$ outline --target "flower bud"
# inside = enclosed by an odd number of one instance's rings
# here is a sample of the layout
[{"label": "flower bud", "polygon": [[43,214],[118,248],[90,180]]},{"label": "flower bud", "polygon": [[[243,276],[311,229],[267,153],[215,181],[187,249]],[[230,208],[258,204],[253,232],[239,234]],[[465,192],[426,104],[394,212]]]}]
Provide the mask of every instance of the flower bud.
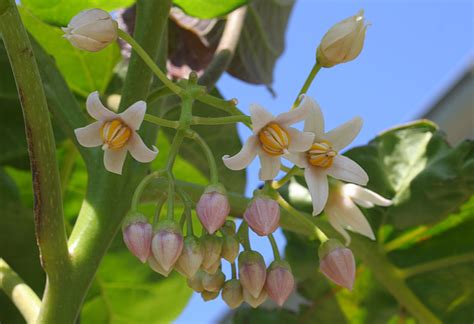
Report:
[{"label": "flower bud", "polygon": [[243,291],[242,286],[239,280],[235,279],[232,279],[226,282],[225,282],[223,287],[222,294],[222,298],[231,309],[234,309],[238,307],[242,304],[243,300]]},{"label": "flower bud", "polygon": [[205,235],[201,237],[201,243],[204,249],[204,257],[202,265],[202,269],[208,269],[215,265],[215,263],[219,261],[222,249],[222,240],[220,237],[209,235]]},{"label": "flower bud", "polygon": [[264,260],[262,256],[258,252],[252,251],[243,251],[239,256],[238,261],[239,277],[242,285],[244,289],[248,291],[253,297],[258,298],[264,286],[266,277],[266,268]]},{"label": "flower bud", "polygon": [[236,236],[229,236],[225,235],[223,238],[223,242],[221,256],[229,262],[234,263],[239,253],[240,246],[239,243],[235,237]]},{"label": "flower bud", "polygon": [[337,64],[348,62],[355,59],[360,53],[363,47],[364,43],[367,26],[364,23],[363,10],[361,10],[355,15],[345,19],[330,28],[328,32],[324,36],[317,50],[317,62],[323,67],[331,67]]},{"label": "flower bud", "polygon": [[230,211],[230,205],[227,198],[225,188],[219,184],[208,186],[197,204],[196,209],[199,219],[208,232],[210,234],[214,234],[224,223]]},{"label": "flower bud", "polygon": [[213,300],[217,298],[219,294],[219,292],[215,292],[203,291],[201,294],[202,299],[206,302],[209,301]]},{"label": "flower bud", "polygon": [[278,203],[275,200],[262,196],[255,198],[247,209],[244,214],[244,218],[252,230],[256,233],[261,236],[266,236],[272,233],[277,229],[279,225],[280,215],[280,211]]},{"label": "flower bud", "polygon": [[184,243],[183,249],[177,263],[176,264],[179,268],[183,275],[187,277],[193,277],[201,266],[204,256],[204,250],[199,240],[194,236],[189,236],[185,238]]},{"label": "flower bud", "polygon": [[202,283],[204,290],[211,292],[219,292],[221,289],[225,281],[225,277],[224,273],[220,270],[219,270],[212,274],[205,273],[202,278]]},{"label": "flower bud", "polygon": [[251,307],[256,308],[262,304],[267,298],[267,293],[264,288],[257,297],[254,297],[248,290],[244,289],[243,290],[243,298],[245,302],[251,306]]},{"label": "flower bud", "polygon": [[355,261],[351,250],[343,246],[338,240],[330,239],[322,244],[319,249],[320,265],[320,271],[329,279],[338,285],[342,286],[352,291],[352,289],[355,278]]},{"label": "flower bud", "polygon": [[223,226],[221,230],[224,234],[225,235],[231,236],[235,234],[236,232],[236,226],[234,221],[230,220],[226,220],[226,221]]},{"label": "flower bud", "polygon": [[221,264],[221,260],[220,259],[215,262],[215,263],[208,267],[204,269],[203,269],[206,273],[210,274],[214,274],[220,268]]},{"label": "flower bud", "polygon": [[135,215],[123,228],[123,238],[126,245],[130,252],[136,256],[142,263],[146,262],[150,254],[151,248],[152,232],[152,228],[151,224],[149,224],[144,216],[138,213],[135,218]]},{"label": "flower bud", "polygon": [[265,288],[267,292],[269,297],[274,301],[281,307],[285,302],[288,298],[292,292],[294,288],[294,278],[291,272],[291,269],[288,263],[284,261],[274,261],[270,266],[267,273]]},{"label": "flower bud", "polygon": [[151,269],[156,272],[164,276],[164,277],[168,277],[169,273],[173,270],[171,269],[165,271],[162,267],[157,261],[154,257],[153,255],[150,255],[147,261]]},{"label": "flower bud", "polygon": [[196,274],[192,277],[187,279],[187,283],[190,288],[191,288],[195,291],[200,293],[204,291],[204,288],[202,282],[203,277],[205,273],[204,271],[200,270],[196,272]]},{"label": "flower bud", "polygon": [[183,247],[183,238],[178,224],[171,220],[164,220],[158,224],[156,233],[154,235],[152,241],[152,252],[156,260],[165,271],[171,270],[181,254]]},{"label": "flower bud", "polygon": [[65,32],[64,37],[74,46],[80,49],[93,52],[99,51],[101,50],[117,39],[118,31],[118,25],[116,21],[112,19],[109,13],[100,9],[92,9],[88,10],[82,11],[72,18],[67,27],[61,29]]}]

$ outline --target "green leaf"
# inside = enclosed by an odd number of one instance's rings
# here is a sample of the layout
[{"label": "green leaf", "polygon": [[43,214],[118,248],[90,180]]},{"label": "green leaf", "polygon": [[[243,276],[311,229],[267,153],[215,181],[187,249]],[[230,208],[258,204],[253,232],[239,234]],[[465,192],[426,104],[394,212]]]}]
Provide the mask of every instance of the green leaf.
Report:
[{"label": "green leaf", "polygon": [[192,16],[204,19],[214,18],[224,16],[234,10],[246,4],[249,0],[228,0],[224,1],[220,0],[174,0],[173,3],[181,8],[185,12],[189,15]]},{"label": "green leaf", "polygon": [[96,90],[103,93],[112,77],[114,68],[121,58],[117,43],[112,44],[101,51],[94,53],[83,51],[74,47],[63,37],[63,33],[60,28],[54,27],[45,23],[35,16],[27,9],[23,7],[19,7],[23,23],[31,34],[40,44],[46,52],[54,57],[58,68],[63,75],[69,86],[73,91],[84,97]]},{"label": "green leaf", "polygon": [[27,8],[33,14],[42,20],[48,23],[59,26],[65,26],[69,23],[70,19],[78,13],[83,10],[94,8],[99,8],[107,11],[111,11],[130,6],[136,1],[133,0],[22,0],[21,4]]}]

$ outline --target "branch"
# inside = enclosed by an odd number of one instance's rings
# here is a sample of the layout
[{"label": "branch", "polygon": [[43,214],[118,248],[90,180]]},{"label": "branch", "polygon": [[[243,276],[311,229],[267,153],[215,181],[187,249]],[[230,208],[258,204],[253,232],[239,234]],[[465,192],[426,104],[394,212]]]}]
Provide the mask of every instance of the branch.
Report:
[{"label": "branch", "polygon": [[9,266],[4,260],[0,258],[0,287],[11,300],[12,301],[28,323],[34,323],[38,315],[41,303],[40,300],[34,291],[26,284],[23,281]]},{"label": "branch", "polygon": [[474,262],[474,253],[468,253],[444,258],[424,263],[407,268],[402,269],[401,271],[405,279],[414,276],[424,273],[438,270],[447,267],[463,263]]}]

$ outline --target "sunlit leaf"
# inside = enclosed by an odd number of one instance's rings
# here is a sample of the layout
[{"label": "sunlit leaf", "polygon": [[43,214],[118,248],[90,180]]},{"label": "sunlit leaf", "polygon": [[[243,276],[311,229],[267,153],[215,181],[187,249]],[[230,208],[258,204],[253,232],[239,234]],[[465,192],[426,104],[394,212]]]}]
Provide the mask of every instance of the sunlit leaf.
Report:
[{"label": "sunlit leaf", "polygon": [[206,19],[211,18],[219,17],[223,16],[237,8],[247,3],[249,0],[228,0],[224,1],[220,0],[173,0],[174,4],[178,6],[185,11],[188,15]]}]

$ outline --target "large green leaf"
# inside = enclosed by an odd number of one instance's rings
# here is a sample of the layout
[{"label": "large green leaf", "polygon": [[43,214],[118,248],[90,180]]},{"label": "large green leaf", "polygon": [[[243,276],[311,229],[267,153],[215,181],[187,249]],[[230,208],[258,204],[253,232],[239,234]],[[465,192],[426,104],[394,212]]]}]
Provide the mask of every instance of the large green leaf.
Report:
[{"label": "large green leaf", "polygon": [[62,26],[66,26],[72,17],[83,10],[94,8],[100,8],[107,11],[111,11],[129,6],[135,2],[134,0],[21,0],[21,4],[27,8],[33,14],[42,20],[51,24]]},{"label": "large green leaf", "polygon": [[60,28],[49,25],[42,21],[37,17],[33,15],[31,11],[23,7],[19,7],[23,22],[30,34],[37,40],[47,53],[53,56],[56,61],[57,67],[63,75],[71,89],[77,93],[85,97],[90,93],[97,90],[103,94],[113,74],[113,69],[120,59],[120,52],[117,44],[112,44],[101,51],[93,53],[80,50],[72,46],[67,40],[62,37],[63,33]]},{"label": "large green leaf", "polygon": [[178,6],[189,15],[192,16],[205,19],[219,17],[223,16],[237,8],[246,4],[249,0],[228,0],[224,1],[220,0],[173,0],[174,4]]}]

